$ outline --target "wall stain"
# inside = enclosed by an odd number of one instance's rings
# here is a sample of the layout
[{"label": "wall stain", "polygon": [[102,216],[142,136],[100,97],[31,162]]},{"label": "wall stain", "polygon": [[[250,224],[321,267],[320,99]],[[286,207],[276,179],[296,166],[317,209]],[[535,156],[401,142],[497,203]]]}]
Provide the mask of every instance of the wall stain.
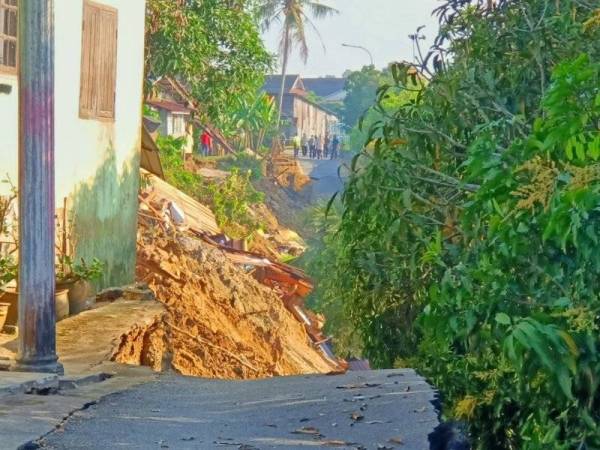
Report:
[{"label": "wall stain", "polygon": [[139,171],[134,169],[139,167],[139,151],[135,153],[124,165],[120,175],[117,165],[115,151],[111,143],[106,152],[106,160],[98,169],[92,180],[76,186],[70,198],[70,216],[72,220],[72,232],[75,244],[74,256],[78,260],[83,257],[88,263],[95,257],[106,263],[104,276],[97,284],[97,288],[102,289],[108,287],[125,285],[133,282],[135,277],[137,222],[139,182]]}]

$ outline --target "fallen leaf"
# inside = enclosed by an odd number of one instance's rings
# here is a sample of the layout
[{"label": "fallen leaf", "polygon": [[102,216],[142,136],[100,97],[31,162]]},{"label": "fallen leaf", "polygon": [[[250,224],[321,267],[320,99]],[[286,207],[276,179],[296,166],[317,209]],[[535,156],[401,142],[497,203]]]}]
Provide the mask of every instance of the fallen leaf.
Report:
[{"label": "fallen leaf", "polygon": [[403,445],[404,443],[404,442],[401,437],[397,436],[399,437],[393,437],[389,439],[389,442],[394,444]]},{"label": "fallen leaf", "polygon": [[317,428],[313,427],[302,427],[292,432],[292,434],[301,434],[306,435],[321,436],[320,432]]},{"label": "fallen leaf", "polygon": [[244,444],[241,443],[238,443],[232,442],[233,440],[229,441],[231,442],[219,441],[214,441],[213,443],[220,446],[236,446],[238,447]]},{"label": "fallen leaf", "polygon": [[355,444],[341,440],[324,440],[326,441],[321,441],[322,446],[337,447],[345,447],[350,446]]},{"label": "fallen leaf", "polygon": [[352,420],[356,422],[361,421],[364,419],[364,415],[358,412],[353,412],[351,415]]},{"label": "fallen leaf", "polygon": [[406,376],[402,373],[393,373],[386,376],[389,378],[398,377],[402,377]]},{"label": "fallen leaf", "polygon": [[335,388],[340,389],[357,389],[368,388],[377,387],[381,385],[382,384],[376,383],[362,383],[360,384],[350,384],[338,386]]}]

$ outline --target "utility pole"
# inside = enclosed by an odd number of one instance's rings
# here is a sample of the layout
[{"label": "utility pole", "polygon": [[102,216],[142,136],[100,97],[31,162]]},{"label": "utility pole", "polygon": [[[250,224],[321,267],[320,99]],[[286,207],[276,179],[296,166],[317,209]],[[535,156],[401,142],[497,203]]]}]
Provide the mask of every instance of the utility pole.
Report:
[{"label": "utility pole", "polygon": [[361,46],[348,44],[346,43],[342,43],[342,45],[343,47],[359,49],[365,51],[368,55],[370,59],[371,65],[372,66],[374,67],[375,66],[373,56],[370,50],[369,50],[365,47]]},{"label": "utility pole", "polygon": [[19,273],[18,281],[19,299],[19,348],[14,370],[24,371],[62,373],[62,368],[56,353],[55,316],[55,217],[54,140],[54,0],[20,0],[18,13],[19,81]]}]

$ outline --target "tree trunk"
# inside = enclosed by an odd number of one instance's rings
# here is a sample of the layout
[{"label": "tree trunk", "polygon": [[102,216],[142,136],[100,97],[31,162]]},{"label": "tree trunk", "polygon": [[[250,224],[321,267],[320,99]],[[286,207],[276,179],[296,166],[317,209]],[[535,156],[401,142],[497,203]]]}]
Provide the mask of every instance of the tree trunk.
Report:
[{"label": "tree trunk", "polygon": [[279,133],[281,130],[281,120],[282,116],[283,100],[285,92],[285,87],[286,75],[290,49],[289,44],[290,28],[288,24],[286,24],[285,34],[284,51],[282,61],[282,78],[279,98],[279,102],[277,125],[277,129]]}]

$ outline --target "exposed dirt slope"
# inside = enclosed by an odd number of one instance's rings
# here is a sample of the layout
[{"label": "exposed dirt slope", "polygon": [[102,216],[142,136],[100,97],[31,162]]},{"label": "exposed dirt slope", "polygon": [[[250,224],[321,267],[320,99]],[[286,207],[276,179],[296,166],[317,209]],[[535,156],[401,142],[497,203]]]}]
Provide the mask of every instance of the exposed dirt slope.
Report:
[{"label": "exposed dirt slope", "polygon": [[159,323],[125,339],[115,357],[119,362],[147,363],[159,371],[169,358],[172,368],[183,375],[231,379],[259,378],[272,376],[331,372],[335,367],[311,344],[303,325],[293,317],[275,291],[266,287],[232,263],[218,250],[198,240],[188,237],[173,238],[158,230],[143,224],[139,227],[137,280],[146,282],[156,295],[167,307],[167,314]]},{"label": "exposed dirt slope", "polygon": [[265,194],[265,204],[268,210],[275,216],[277,221],[282,225],[297,232],[302,235],[303,212],[310,206],[309,200],[310,198],[306,191],[296,192],[291,189],[282,187],[269,178],[263,178],[253,183],[256,189]]}]

